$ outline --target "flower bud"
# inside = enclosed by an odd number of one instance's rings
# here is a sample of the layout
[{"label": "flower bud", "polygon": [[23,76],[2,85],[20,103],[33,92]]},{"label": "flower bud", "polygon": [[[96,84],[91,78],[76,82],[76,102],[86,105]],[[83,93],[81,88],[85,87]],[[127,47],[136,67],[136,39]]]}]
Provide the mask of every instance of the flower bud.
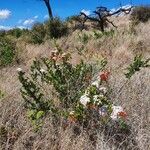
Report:
[{"label": "flower bud", "polygon": [[105,71],[100,73],[100,77],[101,81],[107,81],[110,73],[111,72]]}]

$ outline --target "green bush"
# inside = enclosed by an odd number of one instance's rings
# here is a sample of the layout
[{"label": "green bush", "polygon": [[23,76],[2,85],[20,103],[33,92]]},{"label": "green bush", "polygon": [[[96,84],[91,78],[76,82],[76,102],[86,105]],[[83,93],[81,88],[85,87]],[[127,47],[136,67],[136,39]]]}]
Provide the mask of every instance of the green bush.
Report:
[{"label": "green bush", "polygon": [[4,37],[6,35],[6,31],[4,30],[0,30],[0,37]]},{"label": "green bush", "polygon": [[[19,79],[22,84],[21,92],[23,97],[25,101],[25,107],[27,108],[28,112],[28,116],[32,121],[35,124],[41,122],[39,121],[44,114],[45,116],[48,112],[52,112],[55,115],[63,115],[67,113],[67,111],[73,107],[75,107],[77,102],[87,86],[88,86],[90,79],[91,74],[92,76],[92,69],[90,65],[86,64],[82,61],[78,65],[74,66],[69,62],[70,58],[70,54],[67,54],[63,53],[59,48],[59,51],[52,53],[51,58],[44,58],[40,60],[36,60],[34,61],[32,66],[31,67],[31,73],[27,78],[24,72],[20,68],[18,69],[19,73]],[[50,90],[52,91],[47,91],[46,93],[41,89],[44,89],[43,84],[44,86],[46,85],[54,88]],[[52,93],[55,93],[55,97],[57,96],[58,101],[58,105],[56,105],[54,99],[53,101]],[[46,94],[49,93],[48,95]]]},{"label": "green bush", "polygon": [[81,22],[82,21],[81,17],[77,15],[72,15],[74,16],[67,17],[66,20],[68,22],[73,23],[74,21],[77,22]]},{"label": "green bush", "polygon": [[149,58],[145,60],[142,58],[142,55],[138,55],[140,56],[136,56],[134,59],[133,63],[131,63],[127,69],[127,71],[129,72],[125,73],[126,78],[130,79],[136,72],[141,70],[141,68],[148,67],[150,67],[149,61],[150,63],[150,58]]},{"label": "green bush", "polygon": [[79,35],[81,34],[78,34],[78,38],[81,43],[85,45],[87,44],[90,38],[90,35],[88,35],[84,33],[83,34]]},{"label": "green bush", "polygon": [[6,38],[0,38],[0,67],[3,66],[5,66],[11,64],[15,59],[16,52],[15,51],[15,43],[10,40]]},{"label": "green bush", "polygon": [[30,42],[36,44],[40,44],[44,42],[44,39],[46,34],[46,30],[44,29],[44,25],[40,23],[35,23],[37,24],[34,24],[32,28],[30,34],[31,35],[30,39],[31,37]]},{"label": "green bush", "polygon": [[10,35],[16,37],[14,38],[19,38],[23,33],[23,31],[19,28],[16,28],[12,29],[8,31],[7,30],[7,35]]},{"label": "green bush", "polygon": [[131,14],[130,18],[134,24],[137,24],[141,22],[145,23],[146,22],[150,19],[150,6],[138,6],[134,8]]},{"label": "green bush", "polygon": [[54,18],[54,20],[49,20],[46,22],[45,23],[46,30],[47,36],[47,38],[59,38],[63,36],[67,35],[68,31],[68,28],[66,23],[62,21],[58,18]]},{"label": "green bush", "polygon": [[0,98],[1,100],[4,96],[4,92],[3,94],[2,90],[0,90]]},{"label": "green bush", "polygon": [[95,30],[93,31],[94,33],[94,38],[97,39],[104,37],[102,36],[110,37],[108,36],[112,37],[114,35],[115,31],[111,29],[112,30],[108,31],[100,32]]}]

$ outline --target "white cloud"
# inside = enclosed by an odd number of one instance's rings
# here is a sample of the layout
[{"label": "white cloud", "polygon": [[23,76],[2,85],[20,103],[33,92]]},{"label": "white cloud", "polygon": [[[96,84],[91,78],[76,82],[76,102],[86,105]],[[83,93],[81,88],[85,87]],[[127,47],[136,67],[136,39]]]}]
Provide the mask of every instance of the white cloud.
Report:
[{"label": "white cloud", "polygon": [[50,16],[46,15],[45,14],[44,19],[48,19],[49,17]]},{"label": "white cloud", "polygon": [[23,24],[23,25],[28,26],[32,25],[36,22],[35,21],[34,19],[28,19],[24,21]]},{"label": "white cloud", "polygon": [[17,28],[22,29],[29,29],[27,27],[23,26],[17,26]]},{"label": "white cloud", "polygon": [[4,9],[0,10],[0,19],[6,19],[10,17],[11,13],[11,11],[7,9]]},{"label": "white cloud", "polygon": [[85,13],[87,16],[91,14],[90,11],[91,10],[87,10],[83,9],[81,12]]},{"label": "white cloud", "polygon": [[38,17],[38,15],[34,16],[34,19],[37,19]]},{"label": "white cloud", "polygon": [[19,22],[16,23],[21,24],[24,26],[29,26],[34,24],[36,19],[38,18],[38,15],[37,15],[32,18],[30,18],[25,20],[21,19],[17,21]]},{"label": "white cloud", "polygon": [[4,26],[0,25],[0,30],[6,30],[6,31],[17,28],[22,29],[30,29],[28,27],[24,26],[12,26],[14,27],[10,26]]},{"label": "white cloud", "polygon": [[13,28],[9,26],[4,26],[0,25],[0,30],[9,30]]}]

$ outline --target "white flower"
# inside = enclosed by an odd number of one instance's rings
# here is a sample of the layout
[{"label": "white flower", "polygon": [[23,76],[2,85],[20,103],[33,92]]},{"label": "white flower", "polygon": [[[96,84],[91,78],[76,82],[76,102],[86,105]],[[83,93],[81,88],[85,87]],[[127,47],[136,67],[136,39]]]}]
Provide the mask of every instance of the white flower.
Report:
[{"label": "white flower", "polygon": [[93,98],[94,101],[99,101],[99,95],[94,95]]},{"label": "white flower", "polygon": [[17,68],[17,71],[20,72],[23,70],[21,68]]},{"label": "white flower", "polygon": [[47,72],[43,69],[40,69],[40,72],[45,73],[43,72]]},{"label": "white flower", "polygon": [[72,111],[68,114],[73,115],[74,115],[74,113],[76,112]]},{"label": "white flower", "polygon": [[87,103],[90,102],[90,98],[85,94],[81,96],[80,99],[80,103],[86,107]]},{"label": "white flower", "polygon": [[101,99],[104,98],[104,95],[100,94],[101,95],[94,95],[93,98],[94,104],[100,105],[101,103]]},{"label": "white flower", "polygon": [[102,116],[106,116],[108,111],[107,110],[107,106],[102,106],[99,110],[99,114]]},{"label": "white flower", "polygon": [[100,81],[98,80],[95,81],[91,83],[93,84],[90,85],[96,86],[98,89],[100,85]]},{"label": "white flower", "polygon": [[117,122],[118,118],[118,113],[123,111],[123,108],[120,106],[112,106],[112,111],[111,116],[110,116],[112,120],[116,120]]},{"label": "white flower", "polygon": [[100,87],[99,90],[101,92],[104,94],[108,93],[107,92],[107,88],[105,87]]}]

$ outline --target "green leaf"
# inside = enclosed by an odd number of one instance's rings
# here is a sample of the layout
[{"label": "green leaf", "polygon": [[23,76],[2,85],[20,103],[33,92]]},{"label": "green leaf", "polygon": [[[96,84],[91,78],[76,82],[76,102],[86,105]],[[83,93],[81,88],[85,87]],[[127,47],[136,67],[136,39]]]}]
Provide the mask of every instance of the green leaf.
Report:
[{"label": "green leaf", "polygon": [[41,119],[45,114],[45,112],[43,111],[38,111],[36,115],[36,119]]}]

